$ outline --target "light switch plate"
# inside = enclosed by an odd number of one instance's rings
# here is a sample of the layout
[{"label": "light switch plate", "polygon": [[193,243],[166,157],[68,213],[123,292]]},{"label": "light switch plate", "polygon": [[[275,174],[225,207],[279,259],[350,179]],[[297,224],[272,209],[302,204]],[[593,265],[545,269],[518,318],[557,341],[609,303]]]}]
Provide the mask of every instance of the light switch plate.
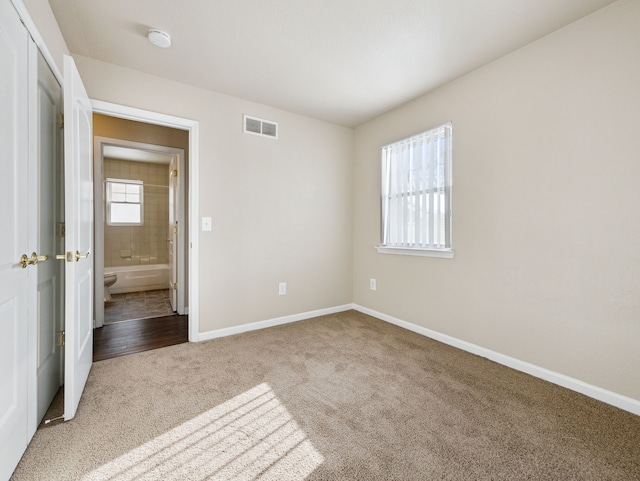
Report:
[{"label": "light switch plate", "polygon": [[202,217],[202,231],[212,231],[212,218],[210,217]]}]

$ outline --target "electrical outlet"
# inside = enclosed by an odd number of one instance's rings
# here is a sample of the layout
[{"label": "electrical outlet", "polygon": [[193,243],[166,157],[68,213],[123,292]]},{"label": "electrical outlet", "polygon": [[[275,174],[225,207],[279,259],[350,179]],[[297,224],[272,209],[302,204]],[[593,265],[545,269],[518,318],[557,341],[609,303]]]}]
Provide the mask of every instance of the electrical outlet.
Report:
[{"label": "electrical outlet", "polygon": [[372,278],[370,280],[370,290],[375,291],[376,291],[376,279]]},{"label": "electrical outlet", "polygon": [[286,282],[280,282],[279,284],[279,288],[278,295],[286,295],[286,291],[287,287]]}]

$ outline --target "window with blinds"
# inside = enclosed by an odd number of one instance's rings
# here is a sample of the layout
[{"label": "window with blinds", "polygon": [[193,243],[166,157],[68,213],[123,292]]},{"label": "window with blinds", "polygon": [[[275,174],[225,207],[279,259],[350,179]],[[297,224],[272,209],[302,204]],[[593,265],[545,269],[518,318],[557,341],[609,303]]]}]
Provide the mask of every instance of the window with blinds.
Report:
[{"label": "window with blinds", "polygon": [[[452,124],[448,123],[382,147],[382,248],[398,249],[403,251],[395,253],[413,254],[410,250],[451,252],[451,198],[452,176]],[[390,250],[377,249],[383,253]]]},{"label": "window with blinds", "polygon": [[143,225],[143,185],[142,181],[117,179],[106,179],[106,202],[107,224],[124,226]]}]

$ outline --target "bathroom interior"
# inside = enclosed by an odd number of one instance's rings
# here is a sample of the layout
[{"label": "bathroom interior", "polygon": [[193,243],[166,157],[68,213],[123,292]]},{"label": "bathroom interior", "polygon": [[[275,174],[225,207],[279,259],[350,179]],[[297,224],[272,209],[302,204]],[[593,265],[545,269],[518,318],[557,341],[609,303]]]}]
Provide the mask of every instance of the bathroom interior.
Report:
[{"label": "bathroom interior", "polygon": [[[169,155],[166,163],[130,160],[146,153],[118,147],[105,147],[103,168],[105,200],[104,247],[104,277],[105,281],[104,300],[104,323],[110,323],[134,319],[166,316],[174,313],[169,296],[169,250],[168,246],[169,230]],[[151,160],[159,160],[157,155]]]},{"label": "bathroom interior", "polygon": [[[96,282],[96,299],[104,298],[104,302],[96,302],[96,327],[107,325],[124,327],[123,321],[142,319],[178,314],[185,318],[188,311],[188,251],[184,237],[188,229],[188,181],[189,133],[185,130],[93,113],[95,199],[102,198],[103,202],[95,203],[96,235],[96,277],[105,279]],[[115,184],[116,201],[133,204],[140,202],[140,220],[128,223],[110,222],[107,200],[110,194],[108,182]],[[184,215],[182,228],[177,235],[171,235],[170,221],[177,221]],[[172,176],[180,167],[184,170],[182,176]],[[135,205],[121,206],[115,208],[135,209]],[[173,290],[175,280],[179,287]],[[173,190],[173,201],[169,197]]]}]

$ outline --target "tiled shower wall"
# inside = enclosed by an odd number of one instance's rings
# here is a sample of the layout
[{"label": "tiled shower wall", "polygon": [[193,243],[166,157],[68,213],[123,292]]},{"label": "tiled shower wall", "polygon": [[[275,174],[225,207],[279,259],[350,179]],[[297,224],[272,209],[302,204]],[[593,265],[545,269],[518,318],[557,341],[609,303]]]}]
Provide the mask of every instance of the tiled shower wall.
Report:
[{"label": "tiled shower wall", "polygon": [[110,226],[105,223],[104,230],[105,257],[104,262],[105,268],[119,266],[150,264],[168,264],[168,247],[167,242],[168,232],[169,188],[168,190],[169,170],[169,165],[119,160],[104,159],[104,178],[110,178],[136,180],[142,180],[144,187],[144,224],[140,226]]}]

